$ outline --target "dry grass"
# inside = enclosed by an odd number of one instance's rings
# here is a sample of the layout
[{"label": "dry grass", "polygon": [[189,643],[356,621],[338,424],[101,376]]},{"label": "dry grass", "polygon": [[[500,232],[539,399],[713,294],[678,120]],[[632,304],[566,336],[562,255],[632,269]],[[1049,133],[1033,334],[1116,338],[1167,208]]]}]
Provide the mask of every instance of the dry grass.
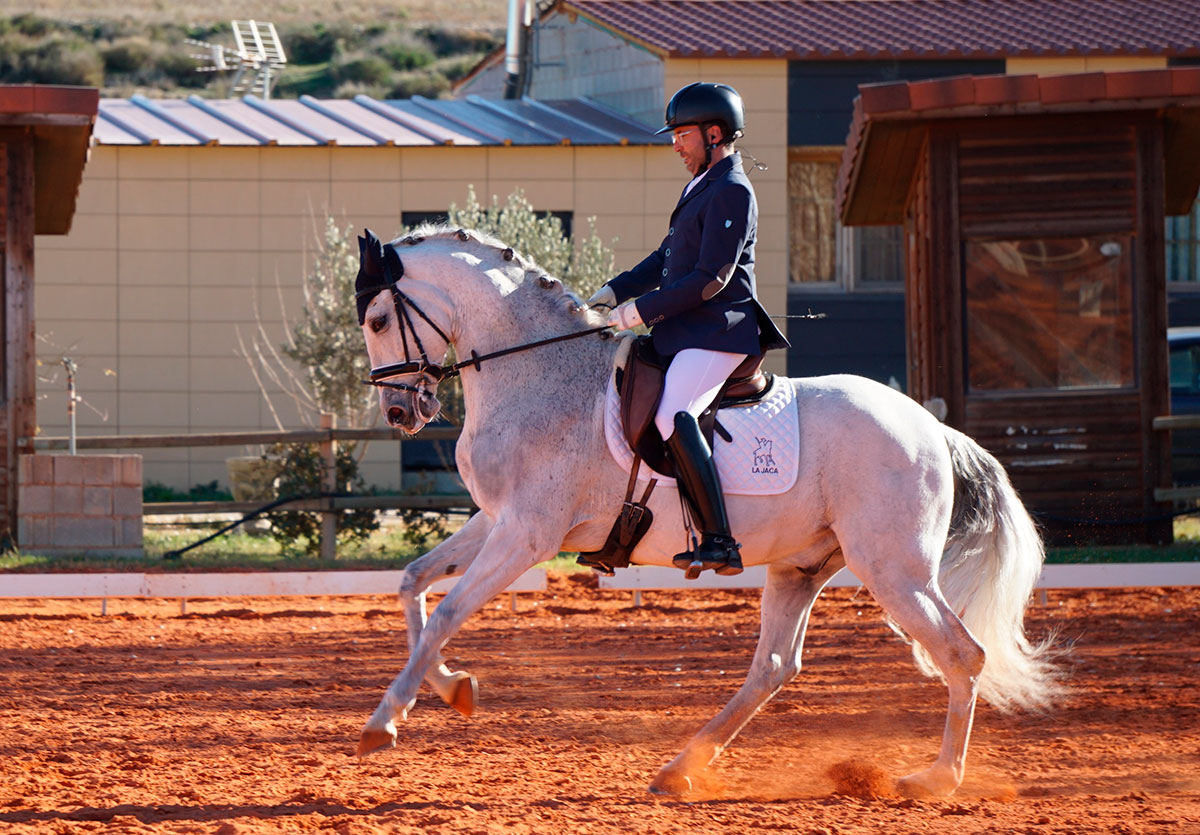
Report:
[{"label": "dry grass", "polygon": [[243,0],[47,0],[11,2],[4,0],[0,2],[0,15],[9,16],[29,12],[52,18],[71,21],[131,19],[146,23],[204,24],[250,18],[280,23],[323,21],[330,24],[339,22],[368,23],[403,17],[416,24],[437,22],[447,26],[461,25],[472,28],[501,29],[506,23],[507,3],[503,0],[459,0],[449,3],[444,0],[353,0],[290,0],[261,4],[247,3]]}]

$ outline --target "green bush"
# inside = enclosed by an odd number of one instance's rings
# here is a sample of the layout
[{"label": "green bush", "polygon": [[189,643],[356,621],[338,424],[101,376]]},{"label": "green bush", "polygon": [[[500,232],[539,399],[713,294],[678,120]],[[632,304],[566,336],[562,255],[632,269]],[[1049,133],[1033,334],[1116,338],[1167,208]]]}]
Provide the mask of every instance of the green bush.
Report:
[{"label": "green bush", "polygon": [[495,35],[486,32],[470,30],[453,30],[431,25],[418,30],[418,34],[429,43],[438,57],[470,53],[476,54],[489,52],[498,46],[500,41]]},{"label": "green bush", "polygon": [[232,501],[233,497],[230,492],[220,487],[218,481],[214,480],[208,483],[195,485],[186,492],[179,491],[174,488],[159,482],[153,481],[146,482],[143,487],[143,502],[151,503],[216,501]]},{"label": "green bush", "polygon": [[73,35],[52,35],[32,48],[22,56],[24,80],[36,83],[90,86],[100,86],[104,80],[103,62],[95,46]]},{"label": "green bush", "polygon": [[400,32],[393,36],[380,38],[371,44],[371,50],[386,61],[394,69],[403,71],[417,69],[427,66],[433,62],[435,57],[432,49],[428,43],[407,32]]},{"label": "green bush", "polygon": [[185,88],[200,88],[206,86],[211,79],[212,73],[202,73],[197,71],[198,64],[196,60],[185,54],[178,52],[165,52],[154,59],[154,68],[176,85]]},{"label": "green bush", "polygon": [[387,62],[379,56],[360,53],[356,53],[336,59],[331,67],[331,77],[338,83],[383,84],[391,78],[393,71]]},{"label": "green bush", "polygon": [[440,74],[422,70],[415,70],[396,75],[387,97],[397,99],[410,98],[417,95],[433,98],[438,98],[450,90],[450,82],[446,77]]},{"label": "green bush", "polygon": [[117,40],[101,51],[106,73],[133,73],[142,69],[149,65],[154,54],[154,50],[150,42],[142,37],[130,37]]},{"label": "green bush", "polygon": [[333,60],[338,51],[340,43],[346,40],[350,33],[338,28],[330,28],[322,23],[317,23],[309,27],[285,29],[280,35],[286,54],[292,63],[303,65],[323,63]]},{"label": "green bush", "polygon": [[[316,444],[276,444],[269,449],[265,457],[283,461],[284,465],[278,485],[279,496],[315,496],[323,492],[326,467]],[[319,553],[321,518],[319,513],[281,510],[270,512],[271,535],[285,551],[301,548],[310,555]],[[337,492],[369,494],[359,473],[354,444],[338,444],[336,456],[336,471]],[[375,512],[366,508],[339,512],[336,527],[339,539],[361,542],[379,527]]]}]

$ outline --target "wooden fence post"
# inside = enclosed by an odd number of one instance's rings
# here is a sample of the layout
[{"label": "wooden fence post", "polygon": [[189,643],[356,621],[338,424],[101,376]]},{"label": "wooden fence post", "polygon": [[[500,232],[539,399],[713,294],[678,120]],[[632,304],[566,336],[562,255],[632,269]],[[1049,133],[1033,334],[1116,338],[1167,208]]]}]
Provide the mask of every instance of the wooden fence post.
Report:
[{"label": "wooden fence post", "polygon": [[[329,508],[321,512],[320,556],[322,560],[332,561],[336,558],[337,540],[337,511],[332,509],[332,498],[326,498],[321,502]],[[320,453],[324,466],[324,476],[321,491],[331,494],[337,492],[337,474],[336,445],[330,432],[326,440],[319,442]],[[336,415],[326,413],[321,416],[321,430],[332,430],[336,428]]]}]

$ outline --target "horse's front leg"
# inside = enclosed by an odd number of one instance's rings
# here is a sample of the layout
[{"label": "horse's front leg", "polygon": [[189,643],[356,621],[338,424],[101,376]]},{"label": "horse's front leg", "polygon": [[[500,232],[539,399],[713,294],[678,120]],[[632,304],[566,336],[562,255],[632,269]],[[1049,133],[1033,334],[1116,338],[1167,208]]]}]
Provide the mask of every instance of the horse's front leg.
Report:
[{"label": "horse's front leg", "polygon": [[[475,513],[464,526],[436,547],[407,566],[399,590],[399,595],[406,619],[409,653],[414,652],[427,621],[426,593],[430,586],[439,579],[463,575],[475,558],[483,544],[492,525],[491,521],[484,513]],[[477,698],[477,683],[474,676],[464,671],[453,672],[446,666],[440,652],[435,658],[425,679],[444,702],[468,718],[473,713]]]},{"label": "horse's front leg", "polygon": [[799,672],[805,631],[813,604],[823,586],[841,566],[841,560],[829,560],[817,575],[809,575],[790,565],[770,565],[762,597],[760,636],[747,678],[730,702],[701,730],[690,740],[682,752],[660,770],[649,788],[650,793],[686,796],[694,787],[693,778],[701,772],[726,748],[741,729],[759,709]]},{"label": "horse's front leg", "polygon": [[555,537],[538,524],[536,514],[532,511],[522,518],[515,518],[518,514],[502,517],[488,532],[483,546],[463,577],[450,591],[429,617],[403,670],[393,681],[363,730],[358,747],[359,756],[383,747],[395,745],[397,732],[394,720],[406,718],[414,702],[420,682],[437,659],[441,650],[465,620],[532,566],[554,556],[562,539],[561,532]]}]

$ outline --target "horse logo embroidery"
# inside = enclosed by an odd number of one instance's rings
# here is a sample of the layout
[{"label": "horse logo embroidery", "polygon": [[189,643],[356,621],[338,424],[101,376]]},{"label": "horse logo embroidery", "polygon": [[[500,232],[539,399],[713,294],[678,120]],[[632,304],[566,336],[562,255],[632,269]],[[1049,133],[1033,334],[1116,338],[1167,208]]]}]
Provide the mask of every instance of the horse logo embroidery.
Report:
[{"label": "horse logo embroidery", "polygon": [[755,441],[758,446],[753,453],[753,466],[752,470],[753,474],[778,475],[779,471],[772,453],[773,440],[768,438],[760,438],[756,436]]}]

